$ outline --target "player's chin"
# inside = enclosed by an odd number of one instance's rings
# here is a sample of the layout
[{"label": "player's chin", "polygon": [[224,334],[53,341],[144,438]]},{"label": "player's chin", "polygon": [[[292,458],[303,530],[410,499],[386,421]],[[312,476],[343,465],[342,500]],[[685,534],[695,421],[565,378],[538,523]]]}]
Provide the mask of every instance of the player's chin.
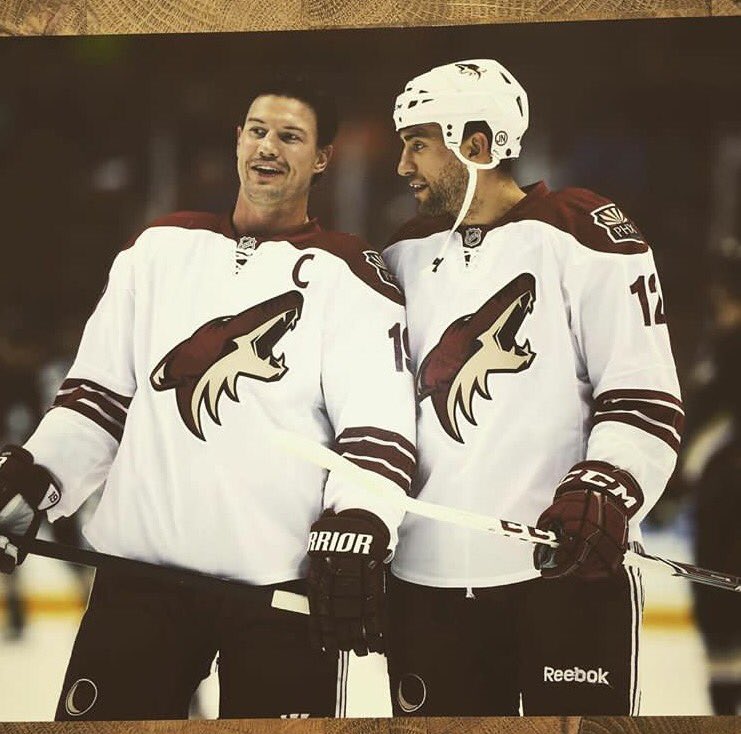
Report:
[{"label": "player's chin", "polygon": [[417,207],[420,214],[427,216],[439,216],[446,213],[446,207],[442,206],[440,201],[434,197],[427,196],[424,198],[417,197]]}]

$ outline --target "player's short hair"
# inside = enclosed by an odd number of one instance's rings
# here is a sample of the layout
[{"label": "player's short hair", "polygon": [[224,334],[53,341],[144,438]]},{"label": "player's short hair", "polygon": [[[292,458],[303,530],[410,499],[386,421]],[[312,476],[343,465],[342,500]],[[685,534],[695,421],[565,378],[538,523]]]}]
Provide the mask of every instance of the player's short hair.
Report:
[{"label": "player's short hair", "polygon": [[317,122],[317,141],[320,148],[326,147],[332,143],[337,133],[339,122],[338,111],[334,96],[326,92],[317,81],[298,75],[279,74],[262,81],[253,87],[247,103],[247,108],[260,96],[278,96],[297,100],[305,104],[314,111]]},{"label": "player's short hair", "polygon": [[[493,139],[493,134],[491,128],[487,122],[483,121],[470,121],[465,124],[463,134],[463,140],[478,132],[483,133],[486,137],[490,150],[491,150]],[[513,172],[515,158],[501,159],[495,170],[511,176]]]}]

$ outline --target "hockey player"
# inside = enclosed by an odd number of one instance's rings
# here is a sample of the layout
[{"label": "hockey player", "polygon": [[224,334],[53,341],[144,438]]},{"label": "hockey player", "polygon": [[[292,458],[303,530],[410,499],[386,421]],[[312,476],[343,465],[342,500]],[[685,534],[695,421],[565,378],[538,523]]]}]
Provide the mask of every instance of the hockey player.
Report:
[{"label": "hockey player", "polygon": [[[387,504],[278,450],[270,438],[272,426],[298,431],[352,455],[354,461],[395,480],[399,493],[408,487],[415,461],[412,376],[398,361],[388,331],[405,327],[402,295],[379,255],[356,237],[323,230],[307,213],[310,184],[329,164],[337,121],[331,100],[296,80],[264,87],[255,94],[236,137],[236,161],[240,184],[234,210],[224,215],[180,211],[148,226],[114,261],[107,286],[84,331],[77,357],[51,409],[24,447],[7,446],[0,458],[0,532],[32,535],[44,510],[52,519],[73,513],[102,482],[106,485],[98,509],[83,531],[90,544],[102,552],[208,573],[266,588],[265,603],[245,599],[239,592],[206,594],[177,584],[99,572],[74,647],[56,712],[57,719],[150,719],[187,717],[189,700],[218,651],[221,717],[295,717],[343,715],[346,652],[338,675],[338,650],[383,650],[382,609],[383,563],[396,541],[400,514]],[[271,608],[269,591],[277,587],[306,593],[309,535],[312,539],[312,617],[316,648],[310,645],[308,616]],[[2,564],[11,571],[20,552],[5,539]],[[338,573],[355,585],[334,584]]]},{"label": "hockey player", "polygon": [[478,532],[414,516],[405,517],[391,571],[390,673],[396,715],[516,715],[521,706],[525,714],[630,714],[638,711],[637,657],[643,592],[639,574],[620,565],[628,545],[640,541],[639,523],[660,495],[674,466],[683,416],[658,277],[650,248],[636,225],[610,200],[584,189],[549,190],[543,181],[521,189],[511,176],[508,159],[518,157],[529,114],[526,93],[510,72],[493,60],[475,59],[440,66],[411,80],[395,102],[394,121],[403,146],[398,168],[418,202],[419,216],[401,229],[384,254],[407,296],[408,339],[418,402],[418,474],[411,491],[422,499],[558,531],[562,543],[556,551]]}]

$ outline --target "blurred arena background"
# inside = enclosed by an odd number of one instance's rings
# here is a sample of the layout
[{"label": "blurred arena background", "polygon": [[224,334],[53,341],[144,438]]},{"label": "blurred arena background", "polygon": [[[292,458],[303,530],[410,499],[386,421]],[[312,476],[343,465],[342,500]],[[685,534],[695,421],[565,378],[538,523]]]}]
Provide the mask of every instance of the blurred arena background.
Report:
[{"label": "blurred arena background", "polygon": [[[116,251],[150,219],[176,209],[230,210],[235,195],[234,142],[252,80],[275,70],[308,72],[337,94],[343,117],[334,163],[313,194],[312,211],[326,226],[358,233],[380,248],[396,227],[414,212],[414,202],[395,172],[400,147],[389,116],[394,98],[408,78],[434,65],[455,59],[495,57],[514,73],[530,96],[531,122],[515,172],[521,185],[543,178],[551,188],[580,185],[615,199],[637,222],[655,251],[687,412],[687,434],[678,471],[647,525],[647,551],[740,574],[739,515],[741,392],[737,383],[741,358],[741,120],[738,103],[741,77],[739,18],[418,29],[323,31],[286,33],[0,39],[0,204],[3,219],[0,289],[0,440],[22,443],[49,404],[71,361],[82,326],[96,300]],[[696,595],[680,580],[648,577],[642,667],[645,714],[712,714],[709,680],[716,697],[741,678],[738,597],[718,592]],[[0,721],[50,719],[89,583],[88,573],[31,557],[13,578],[0,581]],[[354,715],[387,715],[382,659],[360,661],[350,709]],[[43,531],[64,542],[80,542],[77,524],[68,522]],[[194,716],[213,716],[213,683],[208,683]]]}]

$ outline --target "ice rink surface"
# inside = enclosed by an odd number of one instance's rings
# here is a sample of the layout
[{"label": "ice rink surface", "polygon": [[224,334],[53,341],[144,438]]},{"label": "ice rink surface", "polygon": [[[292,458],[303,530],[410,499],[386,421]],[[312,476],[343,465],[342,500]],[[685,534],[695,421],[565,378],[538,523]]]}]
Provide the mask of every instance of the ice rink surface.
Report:
[{"label": "ice rink surface", "polygon": [[[29,557],[19,573],[19,584],[30,605],[28,622],[22,637],[17,640],[0,639],[0,721],[51,720],[81,613],[75,609],[75,578],[62,563]],[[646,604],[640,658],[642,692],[641,715],[703,715],[711,713],[707,692],[707,669],[701,641],[691,619],[690,594],[687,582],[657,574],[645,574]],[[390,715],[390,704],[386,687],[385,659],[376,654],[364,658],[353,658],[350,670],[348,697],[348,715],[356,717],[380,717]],[[645,544],[648,552],[679,560],[692,561],[686,541],[678,533],[649,533]],[[218,685],[213,674],[202,686],[199,695],[200,716],[214,719],[217,711]],[[0,583],[0,600],[5,594]]]}]

